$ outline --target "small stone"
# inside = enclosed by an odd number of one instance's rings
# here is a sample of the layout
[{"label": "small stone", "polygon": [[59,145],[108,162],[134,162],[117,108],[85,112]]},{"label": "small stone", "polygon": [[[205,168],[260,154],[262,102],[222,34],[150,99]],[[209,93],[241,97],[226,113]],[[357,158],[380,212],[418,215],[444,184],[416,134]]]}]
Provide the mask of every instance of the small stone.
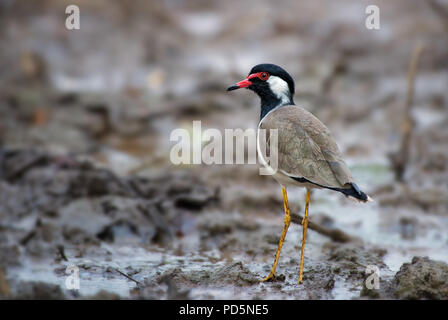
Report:
[{"label": "small stone", "polygon": [[404,263],[393,279],[396,286],[395,293],[395,297],[402,299],[448,299],[448,265],[444,262],[431,260],[427,257],[413,257],[411,263]]}]

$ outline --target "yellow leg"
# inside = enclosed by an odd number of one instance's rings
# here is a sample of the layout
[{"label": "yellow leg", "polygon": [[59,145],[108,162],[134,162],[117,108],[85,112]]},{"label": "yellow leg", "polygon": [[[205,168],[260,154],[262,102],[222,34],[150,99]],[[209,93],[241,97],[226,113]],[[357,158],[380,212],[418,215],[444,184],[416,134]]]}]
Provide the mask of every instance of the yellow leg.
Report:
[{"label": "yellow leg", "polygon": [[290,224],[290,213],[287,196],[286,188],[284,186],[282,189],[285,215],[284,220],[284,226],[277,250],[273,266],[269,275],[261,281],[267,281],[275,278],[276,274],[277,273],[275,273],[280,254],[285,237]]},{"label": "yellow leg", "polygon": [[303,231],[302,242],[301,251],[300,268],[299,275],[298,284],[302,284],[303,282],[302,278],[303,274],[303,270],[304,252],[305,248],[306,236],[308,224],[308,211],[310,199],[310,190],[308,189],[307,188],[306,197],[305,214],[303,220],[302,219]]}]

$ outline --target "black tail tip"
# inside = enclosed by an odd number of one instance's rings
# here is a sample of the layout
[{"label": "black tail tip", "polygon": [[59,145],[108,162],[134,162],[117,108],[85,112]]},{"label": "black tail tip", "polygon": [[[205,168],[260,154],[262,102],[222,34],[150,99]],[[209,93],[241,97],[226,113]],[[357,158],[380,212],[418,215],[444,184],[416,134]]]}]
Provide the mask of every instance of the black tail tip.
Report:
[{"label": "black tail tip", "polygon": [[365,202],[372,201],[373,201],[371,197],[370,197],[365,193],[359,189],[359,188],[355,183],[351,183],[352,191],[346,194],[349,197],[351,197],[359,201]]}]

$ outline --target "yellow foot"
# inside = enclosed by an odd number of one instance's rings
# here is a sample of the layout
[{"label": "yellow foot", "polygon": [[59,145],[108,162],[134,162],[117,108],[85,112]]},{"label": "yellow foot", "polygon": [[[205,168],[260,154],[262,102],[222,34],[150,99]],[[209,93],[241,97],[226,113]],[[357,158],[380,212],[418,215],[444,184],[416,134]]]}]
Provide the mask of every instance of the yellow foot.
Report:
[{"label": "yellow foot", "polygon": [[275,273],[273,273],[271,272],[268,276],[261,280],[259,281],[262,282],[273,281],[277,278],[276,277]]},{"label": "yellow foot", "polygon": [[301,274],[299,274],[299,277],[297,283],[299,285],[303,284],[303,275]]}]

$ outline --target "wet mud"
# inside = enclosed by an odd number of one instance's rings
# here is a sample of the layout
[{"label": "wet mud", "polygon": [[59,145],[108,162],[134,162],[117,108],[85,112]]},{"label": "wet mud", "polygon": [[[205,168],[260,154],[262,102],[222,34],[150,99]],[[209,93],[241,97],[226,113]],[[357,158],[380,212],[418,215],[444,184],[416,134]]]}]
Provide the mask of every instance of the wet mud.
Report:
[{"label": "wet mud", "polygon": [[[373,33],[364,28],[364,6],[348,0],[336,6],[330,0],[306,3],[284,1],[289,10],[267,1],[232,2],[202,1],[175,6],[158,1],[136,1],[133,6],[79,0],[84,22],[80,30],[69,34],[58,22],[65,9],[64,3],[47,0],[23,5],[13,0],[0,12],[1,42],[11,44],[0,51],[0,296],[4,299],[448,299],[448,147],[448,81],[446,24],[428,3],[417,1],[380,2],[385,28]],[[182,128],[191,133],[193,120],[202,120],[202,128],[256,128],[259,116],[258,99],[247,92],[226,93],[225,88],[246,75],[254,64],[269,61],[283,65],[296,80],[295,102],[311,111],[330,128],[360,188],[375,200],[370,204],[357,204],[331,191],[317,190],[312,193],[302,286],[297,285],[305,194],[300,188],[287,190],[293,219],[278,263],[276,281],[260,283],[270,270],[283,226],[283,206],[281,188],[271,177],[259,176],[258,165],[173,165],[170,159],[172,129]],[[418,42],[425,43],[416,74],[412,113],[413,127],[403,175],[397,180],[396,155],[401,145],[407,86],[408,63]],[[74,266],[79,272],[79,290],[66,285]]]}]

